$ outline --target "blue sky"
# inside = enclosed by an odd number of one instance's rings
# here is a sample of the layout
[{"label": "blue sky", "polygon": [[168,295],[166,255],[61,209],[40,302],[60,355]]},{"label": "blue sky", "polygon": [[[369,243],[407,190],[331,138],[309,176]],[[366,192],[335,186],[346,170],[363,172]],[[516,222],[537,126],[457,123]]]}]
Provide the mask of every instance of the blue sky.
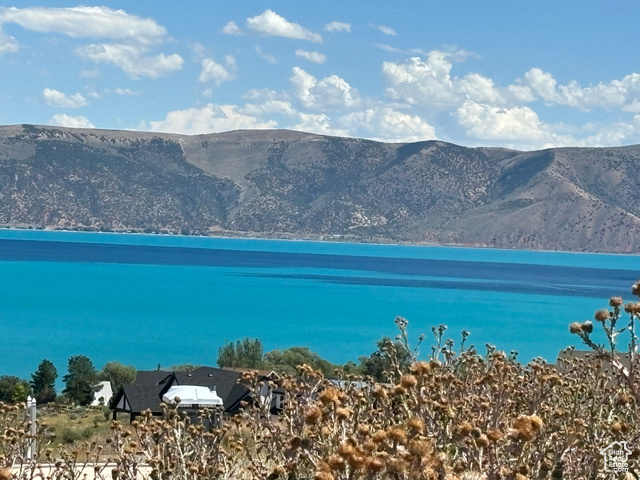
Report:
[{"label": "blue sky", "polygon": [[0,125],[25,123],[196,134],[258,128],[283,128],[396,142],[438,139],[468,146],[502,146],[527,150],[557,146],[608,146],[640,143],[640,34],[636,24],[640,6],[630,1],[414,1],[232,2],[144,0],[81,5],[50,0],[44,5],[27,2],[0,8],[0,74],[3,79],[0,100]]}]

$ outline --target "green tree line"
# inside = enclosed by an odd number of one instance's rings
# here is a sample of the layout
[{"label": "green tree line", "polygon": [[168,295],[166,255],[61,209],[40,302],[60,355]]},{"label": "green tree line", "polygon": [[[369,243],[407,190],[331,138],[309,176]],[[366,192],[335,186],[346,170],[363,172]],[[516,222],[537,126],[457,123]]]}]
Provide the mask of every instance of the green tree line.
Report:
[{"label": "green tree line", "polygon": [[[260,339],[245,338],[234,342],[226,341],[218,350],[217,365],[221,368],[229,367],[272,370],[278,373],[296,375],[298,365],[306,364],[319,371],[327,378],[352,374],[371,377],[377,381],[389,381],[383,374],[391,369],[391,358],[400,358],[403,363],[408,365],[410,361],[410,354],[400,342],[385,337],[377,342],[377,348],[371,355],[360,357],[357,363],[351,361],[344,364],[333,364],[308,348],[299,346],[265,352]],[[56,366],[49,359],[43,359],[29,380],[9,375],[0,375],[0,402],[13,404],[26,401],[28,396],[33,396],[40,405],[56,401],[84,405],[91,404],[100,381],[109,381],[115,394],[122,386],[135,382],[136,370],[133,366],[127,366],[115,361],[106,363],[100,371],[96,368],[88,356],[78,355],[68,358],[67,373],[62,377],[64,388],[59,394],[56,389],[56,381],[59,375]],[[184,364],[171,367],[170,371],[187,371],[195,369],[197,365]]]},{"label": "green tree line", "polygon": [[245,338],[234,342],[227,341],[219,348],[217,362],[219,367],[245,368],[267,370],[272,370],[282,374],[296,374],[297,366],[306,364],[317,370],[321,371],[325,377],[330,378],[334,377],[338,374],[347,375],[352,374],[360,376],[368,376],[377,381],[383,382],[388,381],[383,372],[389,372],[391,368],[392,356],[399,358],[402,363],[408,365],[411,359],[411,354],[400,342],[394,341],[387,337],[384,337],[377,342],[377,348],[371,355],[360,357],[358,363],[350,361],[344,364],[334,364],[322,358],[307,347],[292,347],[281,350],[277,349],[264,353],[262,343],[260,339]]},{"label": "green tree line", "polygon": [[64,389],[58,394],[56,388],[56,381],[58,377],[58,371],[54,364],[48,359],[43,359],[29,380],[22,379],[15,376],[7,375],[0,376],[0,402],[11,404],[25,402],[28,396],[33,396],[39,404],[46,404],[56,401],[81,405],[87,405],[92,402],[100,381],[109,380],[115,392],[123,385],[131,383],[135,380],[136,372],[135,368],[131,366],[125,366],[118,362],[110,362],[104,365],[101,370],[97,370],[89,357],[82,355],[77,355],[68,358],[67,374],[63,376]]}]

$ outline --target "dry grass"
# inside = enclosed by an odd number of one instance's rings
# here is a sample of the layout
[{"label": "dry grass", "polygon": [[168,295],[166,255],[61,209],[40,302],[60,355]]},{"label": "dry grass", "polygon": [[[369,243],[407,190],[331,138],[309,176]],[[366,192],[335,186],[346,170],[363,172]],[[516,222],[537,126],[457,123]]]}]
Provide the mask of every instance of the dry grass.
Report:
[{"label": "dry grass", "polygon": [[50,446],[55,452],[59,452],[62,446],[75,444],[81,441],[105,440],[110,431],[110,413],[107,417],[101,408],[70,408],[45,407],[38,410],[38,420],[40,424],[46,426],[45,432],[49,435],[51,441]]}]

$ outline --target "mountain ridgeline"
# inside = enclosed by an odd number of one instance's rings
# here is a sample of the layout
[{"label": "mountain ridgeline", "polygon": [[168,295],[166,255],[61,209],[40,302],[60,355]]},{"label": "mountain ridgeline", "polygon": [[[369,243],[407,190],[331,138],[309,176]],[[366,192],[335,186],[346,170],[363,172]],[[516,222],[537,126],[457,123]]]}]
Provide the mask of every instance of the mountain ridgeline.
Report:
[{"label": "mountain ridgeline", "polygon": [[562,148],[528,152],[491,148],[467,148],[439,141],[393,144],[280,130],[242,131],[194,136],[138,132],[77,129],[23,125],[0,127],[0,224],[7,227],[215,234],[281,237],[326,238],[478,245],[509,248],[620,252],[640,252],[640,146],[609,148]]}]

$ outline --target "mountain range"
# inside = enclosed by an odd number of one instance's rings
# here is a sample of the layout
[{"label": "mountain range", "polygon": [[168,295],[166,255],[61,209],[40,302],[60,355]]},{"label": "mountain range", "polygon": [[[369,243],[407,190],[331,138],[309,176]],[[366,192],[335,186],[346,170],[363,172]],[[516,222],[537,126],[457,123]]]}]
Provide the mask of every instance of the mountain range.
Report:
[{"label": "mountain range", "polygon": [[238,131],[192,136],[159,133],[16,125],[0,127],[0,225],[5,227],[124,231],[335,239],[438,244],[478,245],[507,248],[634,253],[640,251],[640,146],[601,148],[556,148],[526,152],[495,148],[468,148],[436,140],[404,144],[335,137],[283,130]]}]

